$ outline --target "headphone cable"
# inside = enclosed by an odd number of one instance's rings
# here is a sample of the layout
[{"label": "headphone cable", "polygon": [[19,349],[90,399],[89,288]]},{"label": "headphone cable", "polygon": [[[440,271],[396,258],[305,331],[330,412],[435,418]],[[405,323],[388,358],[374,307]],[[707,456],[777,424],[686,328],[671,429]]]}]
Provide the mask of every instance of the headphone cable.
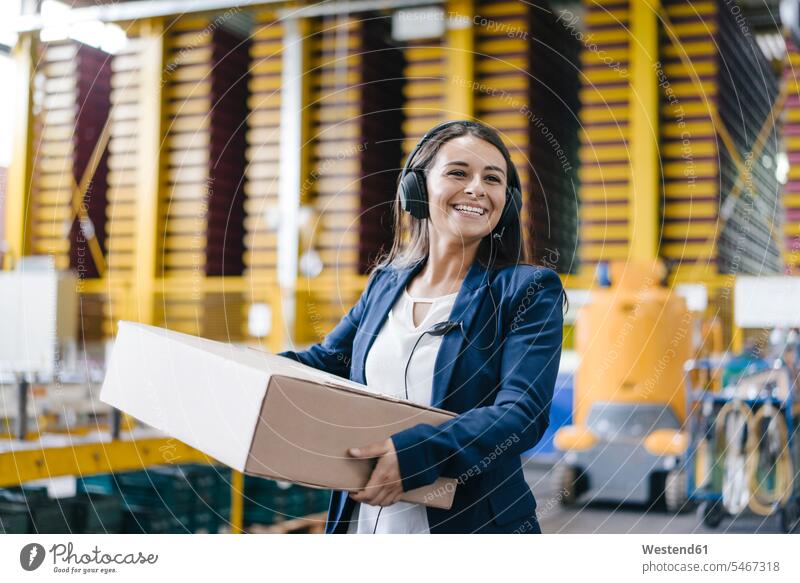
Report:
[{"label": "headphone cable", "polygon": [[[463,332],[463,326],[461,322],[444,321],[433,325],[419,336],[416,341],[407,360],[404,370],[404,389],[405,399],[409,401],[408,386],[408,371],[410,363],[414,353],[423,337],[427,334],[434,336],[443,336],[458,327]],[[378,512],[372,534],[376,534],[378,523],[383,507],[381,507]]]}]

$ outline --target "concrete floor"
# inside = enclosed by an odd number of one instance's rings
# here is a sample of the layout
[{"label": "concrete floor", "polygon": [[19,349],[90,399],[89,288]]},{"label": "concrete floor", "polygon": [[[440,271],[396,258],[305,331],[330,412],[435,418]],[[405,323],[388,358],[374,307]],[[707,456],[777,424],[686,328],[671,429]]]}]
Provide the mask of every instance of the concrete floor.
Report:
[{"label": "concrete floor", "polygon": [[584,534],[597,533],[677,534],[700,533],[781,533],[779,516],[764,517],[751,514],[745,514],[735,519],[725,518],[717,529],[710,529],[704,526],[694,510],[679,514],[672,514],[649,508],[645,505],[606,503],[580,504],[570,507],[561,506],[551,476],[552,465],[535,460],[526,460],[524,467],[526,479],[537,499],[539,520],[542,532],[547,534],[562,533]]}]

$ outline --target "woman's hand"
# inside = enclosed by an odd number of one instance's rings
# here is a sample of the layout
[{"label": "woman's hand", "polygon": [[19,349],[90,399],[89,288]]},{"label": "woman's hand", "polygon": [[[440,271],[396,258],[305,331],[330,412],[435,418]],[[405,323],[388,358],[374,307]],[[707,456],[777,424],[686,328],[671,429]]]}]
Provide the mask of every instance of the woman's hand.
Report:
[{"label": "woman's hand", "polygon": [[384,441],[359,448],[350,448],[349,453],[352,457],[363,458],[378,458],[377,463],[366,486],[360,491],[351,493],[350,497],[355,501],[376,506],[388,506],[396,502],[403,493],[401,477],[398,460],[393,442],[390,438]]}]

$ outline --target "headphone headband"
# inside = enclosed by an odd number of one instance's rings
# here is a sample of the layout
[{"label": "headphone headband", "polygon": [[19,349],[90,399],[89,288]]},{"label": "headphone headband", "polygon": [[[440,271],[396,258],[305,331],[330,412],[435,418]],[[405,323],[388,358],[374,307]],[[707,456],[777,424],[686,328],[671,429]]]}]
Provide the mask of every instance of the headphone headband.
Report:
[{"label": "headphone headband", "polygon": [[426,132],[406,159],[400,178],[402,180],[409,170],[412,162],[423,145],[436,134],[453,125],[458,124],[469,126],[478,126],[477,123],[467,120],[452,120],[438,124]]}]

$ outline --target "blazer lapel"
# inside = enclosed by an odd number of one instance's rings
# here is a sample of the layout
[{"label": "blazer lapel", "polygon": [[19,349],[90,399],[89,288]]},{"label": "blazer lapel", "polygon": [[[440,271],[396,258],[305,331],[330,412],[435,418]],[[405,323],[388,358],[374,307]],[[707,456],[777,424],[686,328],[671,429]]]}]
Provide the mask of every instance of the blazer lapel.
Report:
[{"label": "blazer lapel", "polygon": [[476,259],[473,263],[456,298],[449,320],[462,323],[462,330],[453,330],[443,337],[435,362],[431,406],[440,408],[449,392],[449,385],[465,342],[464,334],[470,332],[472,323],[478,313],[480,300],[486,288],[488,272]]},{"label": "blazer lapel", "polygon": [[424,260],[410,267],[393,272],[382,292],[375,302],[366,313],[366,318],[362,324],[361,331],[366,337],[366,347],[359,355],[360,360],[357,377],[352,380],[366,385],[365,372],[365,361],[370,349],[388,316],[389,312],[406,286],[409,280],[420,271],[425,263]]}]

